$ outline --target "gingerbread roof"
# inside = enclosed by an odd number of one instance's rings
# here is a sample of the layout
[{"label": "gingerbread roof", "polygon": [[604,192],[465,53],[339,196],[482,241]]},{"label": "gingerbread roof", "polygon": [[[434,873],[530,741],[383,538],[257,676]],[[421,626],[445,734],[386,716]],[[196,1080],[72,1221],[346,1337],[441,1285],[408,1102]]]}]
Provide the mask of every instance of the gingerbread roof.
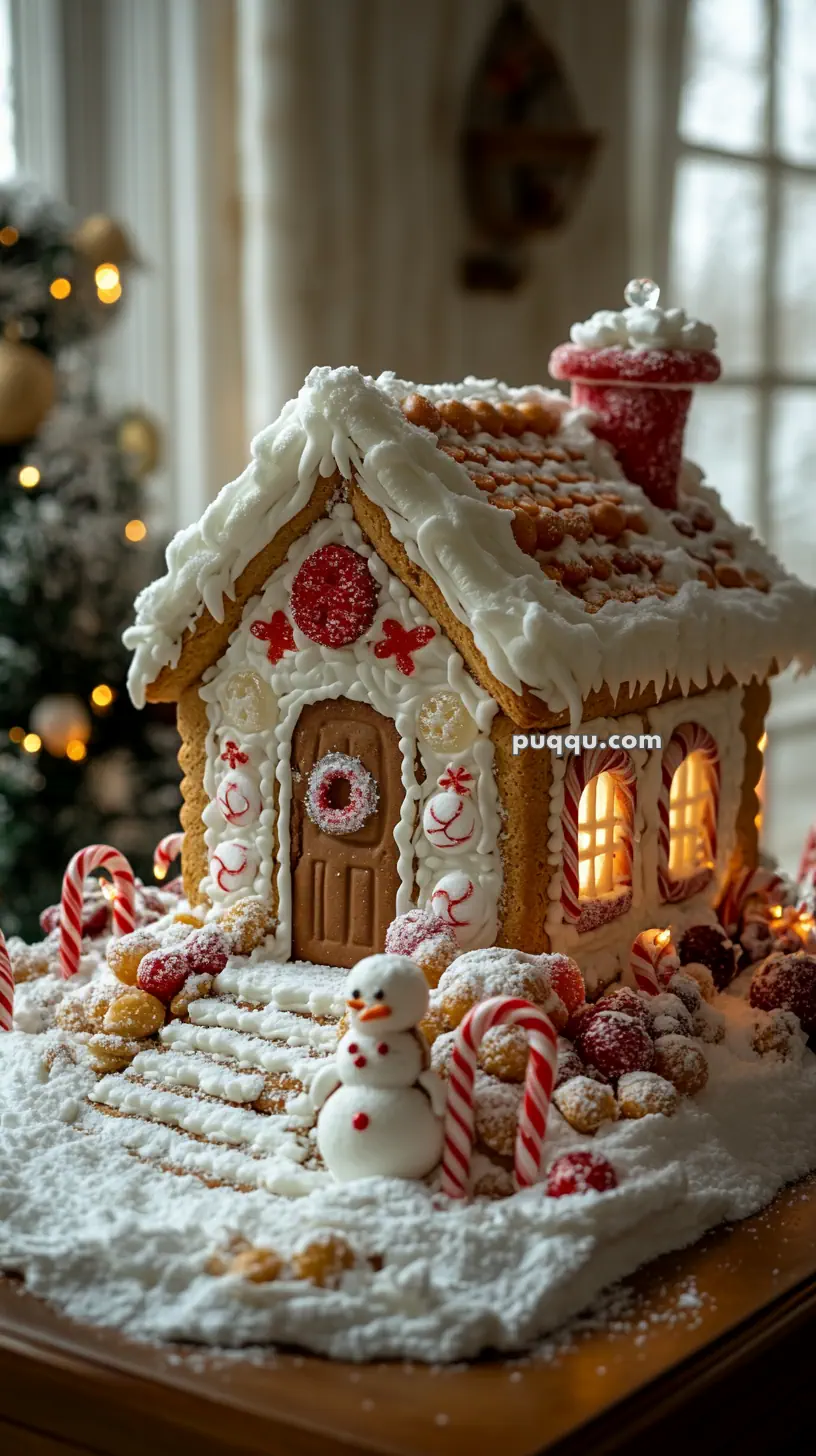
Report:
[{"label": "gingerbread roof", "polygon": [[326,477],[354,481],[371,508],[384,514],[396,551],[411,573],[430,579],[465,632],[456,636],[467,661],[467,641],[498,683],[579,720],[583,701],[600,690],[653,686],[657,695],[674,680],[684,691],[729,677],[744,682],[795,662],[808,669],[816,656],[816,593],[788,574],[746,527],[734,524],[696,466],[683,466],[677,510],[661,511],[623,475],[609,447],[592,435],[590,414],[570,408],[559,393],[468,379],[459,385],[416,386],[387,373],[374,381],[353,368],[317,368],[274,423],[253,441],[251,462],[242,475],[224,488],[198,523],[178,533],[167,549],[167,572],[138,597],[135,623],[124,636],[134,655],[128,684],[135,703],[142,705],[156,679],[181,666],[204,620],[230,624],[232,603],[261,589],[252,565],[278,540],[282,553],[327,505]]}]

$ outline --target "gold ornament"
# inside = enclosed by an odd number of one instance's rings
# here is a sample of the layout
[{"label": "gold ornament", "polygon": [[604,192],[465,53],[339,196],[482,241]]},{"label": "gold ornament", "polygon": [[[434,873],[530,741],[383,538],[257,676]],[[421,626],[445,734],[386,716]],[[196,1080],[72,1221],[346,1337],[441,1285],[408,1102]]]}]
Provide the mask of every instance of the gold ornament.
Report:
[{"label": "gold ornament", "polygon": [[32,729],[40,738],[47,751],[54,757],[63,757],[67,755],[78,760],[86,755],[78,750],[88,743],[91,731],[91,719],[85,704],[78,698],[70,694],[46,695],[33,708],[30,721]]},{"label": "gold ornament", "polygon": [[33,436],[53,405],[56,391],[54,370],[51,361],[40,351],[24,343],[2,338],[0,342],[0,445],[17,444]]},{"label": "gold ornament", "polygon": [[113,264],[120,270],[129,264],[135,264],[138,260],[128,236],[122,226],[113,219],[103,214],[92,214],[81,223],[74,236],[74,246],[77,252],[85,258],[93,270],[106,263]]},{"label": "gold ornament", "polygon": [[150,417],[140,412],[135,411],[122,417],[117,431],[117,441],[120,451],[127,456],[132,472],[139,478],[145,477],[155,470],[159,462],[161,453],[161,438],[158,426]]}]

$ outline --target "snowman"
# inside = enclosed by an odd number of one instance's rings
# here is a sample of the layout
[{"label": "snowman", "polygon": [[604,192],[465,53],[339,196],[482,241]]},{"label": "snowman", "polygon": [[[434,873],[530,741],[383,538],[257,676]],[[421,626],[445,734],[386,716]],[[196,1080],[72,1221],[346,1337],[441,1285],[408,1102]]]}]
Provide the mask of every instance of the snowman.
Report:
[{"label": "snowman", "polygon": [[429,993],[423,973],[414,962],[402,955],[380,954],[363,959],[350,973],[345,985],[350,1028],[338,1045],[335,1061],[319,1069],[311,1084],[311,1099],[318,1113],[317,1145],[329,1170],[339,1182],[378,1176],[419,1180],[432,1171],[441,1159],[446,1091],[443,1081],[428,1067],[428,1046],[417,1026],[427,1010]]}]

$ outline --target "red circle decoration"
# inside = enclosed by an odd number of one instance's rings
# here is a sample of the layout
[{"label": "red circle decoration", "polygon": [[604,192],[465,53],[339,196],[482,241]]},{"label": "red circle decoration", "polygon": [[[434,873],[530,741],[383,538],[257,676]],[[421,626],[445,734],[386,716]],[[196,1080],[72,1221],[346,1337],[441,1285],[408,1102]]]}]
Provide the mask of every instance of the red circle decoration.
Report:
[{"label": "red circle decoration", "polygon": [[[313,823],[325,833],[338,835],[354,833],[361,829],[371,815],[376,811],[379,795],[376,781],[359,759],[337,752],[330,752],[319,759],[310,772],[306,797],[306,810]],[[337,787],[342,784],[346,785],[348,800],[341,806],[332,803],[332,797]]]},{"label": "red circle decoration", "polygon": [[356,641],[372,624],[377,606],[377,588],[364,557],[345,545],[329,544],[312,553],[304,562],[296,574],[291,591],[291,611],[297,628],[312,641],[326,647],[338,648]]}]

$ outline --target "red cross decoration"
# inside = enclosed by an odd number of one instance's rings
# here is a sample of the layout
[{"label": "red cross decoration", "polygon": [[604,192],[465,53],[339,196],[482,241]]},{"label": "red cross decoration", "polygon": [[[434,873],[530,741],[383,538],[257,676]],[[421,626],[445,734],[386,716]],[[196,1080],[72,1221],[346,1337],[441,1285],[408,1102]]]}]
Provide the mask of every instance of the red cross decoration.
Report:
[{"label": "red cross decoration", "polygon": [[438,785],[440,789],[452,792],[464,797],[468,796],[474,781],[473,776],[466,767],[454,767],[449,764],[443,774],[438,780]]},{"label": "red cross decoration", "polygon": [[225,746],[225,750],[221,755],[221,760],[227,762],[232,771],[238,766],[248,762],[248,755],[239,749],[238,744],[232,740],[228,740]]},{"label": "red cross decoration", "polygon": [[251,623],[250,633],[257,639],[268,642],[267,657],[270,663],[275,664],[289,651],[295,650],[295,641],[292,626],[282,609],[274,612],[269,623],[260,619]]},{"label": "red cross decoration", "polygon": [[413,654],[431,641],[435,634],[430,626],[421,625],[407,630],[399,621],[387,618],[383,623],[384,637],[373,645],[375,656],[381,660],[394,657],[399,671],[408,676],[412,675],[415,669]]}]

